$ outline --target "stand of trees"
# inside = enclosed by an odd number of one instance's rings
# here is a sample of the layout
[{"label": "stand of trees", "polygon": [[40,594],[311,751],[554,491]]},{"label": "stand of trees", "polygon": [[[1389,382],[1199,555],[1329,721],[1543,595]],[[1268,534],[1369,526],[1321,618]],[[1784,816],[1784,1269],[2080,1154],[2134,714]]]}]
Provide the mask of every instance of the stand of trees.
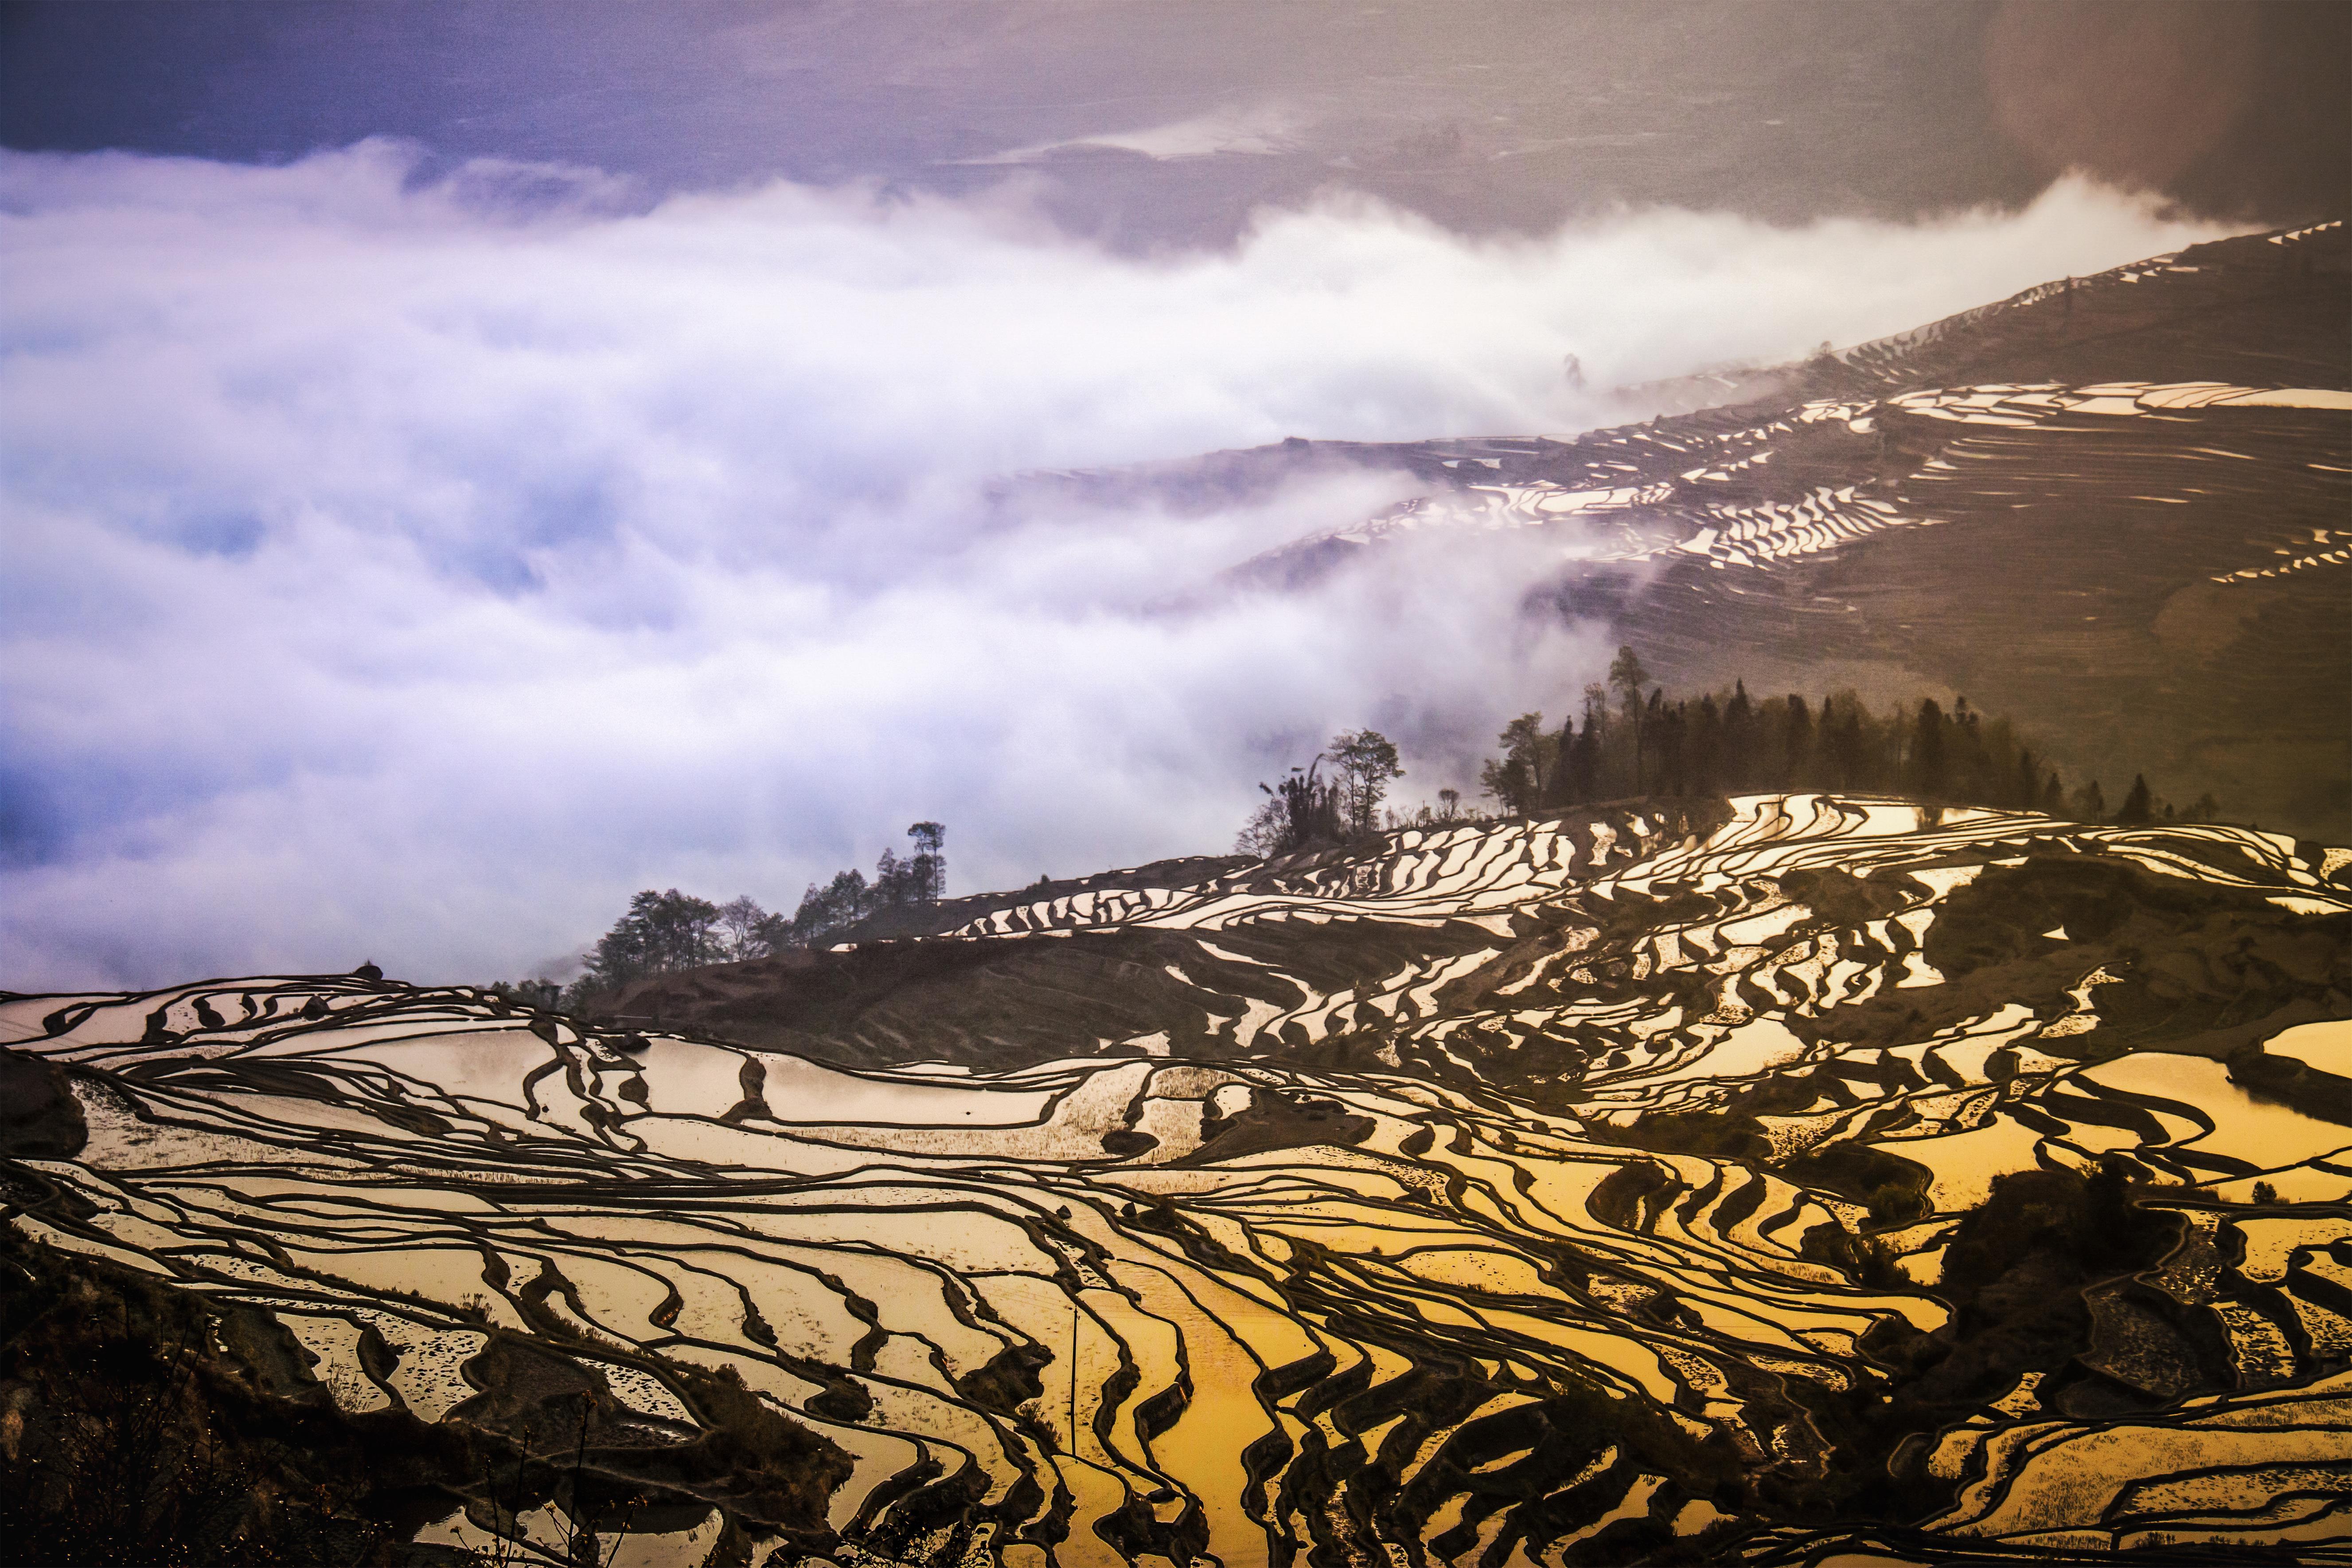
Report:
[{"label": "stand of trees", "polygon": [[919,822],[907,829],[915,845],[914,854],[902,858],[887,847],[880,854],[872,881],[854,868],[838,873],[823,887],[811,883],[789,921],[778,915],[766,918],[775,924],[768,938],[769,951],[827,945],[835,935],[887,907],[936,902],[944,896],[944,826],[936,822]]},{"label": "stand of trees", "polygon": [[[1396,746],[1380,732],[1369,729],[1337,734],[1306,769],[1295,768],[1278,785],[1259,785],[1266,798],[1235,840],[1238,852],[1267,857],[1379,832],[1383,825],[1382,805],[1389,781],[1403,775]],[[1331,777],[1320,776],[1326,763],[1331,764]]]},{"label": "stand of trees", "polygon": [[1540,712],[1520,714],[1496,737],[1503,754],[1483,765],[1481,784],[1506,815],[1524,815],[1599,800],[1645,795],[1697,795],[1797,789],[1904,795],[1932,802],[2037,810],[2087,822],[2144,823],[2158,820],[2210,820],[2220,808],[2209,794],[2184,814],[2155,796],[2141,775],[2112,815],[2095,778],[2071,789],[2004,717],[1988,719],[1959,697],[1948,713],[1935,699],[1878,715],[1851,689],[1811,701],[1799,692],[1755,700],[1739,680],[1727,690],[1670,700],[1651,679],[1634,649],[1624,647],[1611,668],[1608,681],[1585,687],[1581,712],[1548,732]]},{"label": "stand of trees", "polygon": [[823,887],[811,883],[792,917],[766,910],[746,895],[722,905],[674,889],[640,891],[632,898],[628,910],[599,940],[580,979],[561,993],[548,982],[497,983],[487,989],[528,1005],[572,1007],[646,977],[712,964],[771,956],[791,950],[829,944],[838,933],[887,907],[935,902],[945,895],[944,825],[926,820],[908,827],[914,852],[903,857],[888,847],[882,852],[871,881],[855,868],[839,872]]},{"label": "stand of trees", "polygon": [[[1717,795],[1784,790],[1902,795],[1932,803],[2033,810],[2082,822],[2123,824],[2216,820],[2221,808],[2209,793],[2184,811],[2156,796],[2143,775],[2136,775],[2120,805],[2111,809],[2099,780],[2069,784],[2005,718],[1988,718],[1959,697],[1948,712],[1934,699],[1878,714],[1852,689],[1810,700],[1801,692],[1755,699],[1738,679],[1728,689],[1669,700],[1634,649],[1620,648],[1604,680],[1583,688],[1580,711],[1549,731],[1540,711],[1518,714],[1496,736],[1501,754],[1484,761],[1479,783],[1501,816],[1526,816],[1600,801],[1648,795]],[[1388,781],[1403,775],[1393,743],[1368,729],[1335,735],[1313,762],[1273,786],[1236,841],[1236,851],[1269,858],[1394,827],[1439,825],[1486,814],[1465,809],[1457,791],[1439,790],[1439,804],[1403,816],[1381,810]]]}]

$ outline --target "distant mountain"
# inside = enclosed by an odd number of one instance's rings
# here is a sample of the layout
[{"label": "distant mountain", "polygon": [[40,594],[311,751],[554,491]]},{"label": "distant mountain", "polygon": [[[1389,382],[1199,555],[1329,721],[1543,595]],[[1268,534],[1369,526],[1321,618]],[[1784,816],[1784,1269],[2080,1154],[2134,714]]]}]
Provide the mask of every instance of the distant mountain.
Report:
[{"label": "distant mountain", "polygon": [[[634,1532],[625,1561],[900,1563],[1449,1563],[2148,1561],[2345,1562],[2352,1531],[2352,851],[2226,826],[2108,826],[1888,799],[1780,795],[1597,806],[1551,819],[1437,826],[1287,860],[1179,864],[963,903],[934,932],[662,978],[595,1021],[522,1011],[488,994],[352,977],[215,981],[145,994],[7,998],[0,1305],[18,1339],[145,1366],[129,1330],[176,1301],[205,1351],[172,1420],[308,1435],[277,1455],[339,1452],[348,1527],[515,1560],[571,1560],[577,1531]],[[17,1454],[58,1453],[88,1360],[14,1352],[0,1387]]]},{"label": "distant mountain", "polygon": [[1354,465],[1407,472],[1429,489],[1391,513],[1239,563],[1225,586],[1280,593],[1414,531],[1449,530],[1467,551],[1502,532],[1557,546],[1558,568],[1528,584],[1528,614],[1559,615],[1635,647],[1668,689],[1712,689],[1742,676],[1759,694],[1854,685],[1874,700],[1961,695],[2042,735],[2066,774],[2117,784],[2143,769],[2160,795],[2216,794],[2237,817],[2340,843],[2352,833],[2352,247],[2342,222],[2198,247],[2085,279],[2063,279],[1916,331],[1798,364],[1645,389],[1651,406],[1718,405],[1580,436],[1379,444],[1307,442],[1131,470],[1039,479],[1106,499],[1150,492],[1194,505],[1252,495],[1297,472]]}]

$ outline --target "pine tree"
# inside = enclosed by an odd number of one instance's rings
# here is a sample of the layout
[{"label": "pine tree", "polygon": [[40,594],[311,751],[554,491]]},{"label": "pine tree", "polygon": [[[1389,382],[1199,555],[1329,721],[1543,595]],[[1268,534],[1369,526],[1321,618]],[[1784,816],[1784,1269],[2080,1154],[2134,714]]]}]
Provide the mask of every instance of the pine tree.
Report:
[{"label": "pine tree", "polygon": [[[1867,762],[1863,710],[1859,699],[1849,695],[1842,704],[1830,747],[1832,782],[1838,789],[1850,792],[1865,786]],[[1824,699],[1824,731],[1828,731],[1827,714],[1834,699]]]},{"label": "pine tree", "polygon": [[1723,708],[1720,740],[1716,751],[1715,771],[1723,789],[1730,793],[1744,793],[1762,783],[1755,754],[1756,717],[1753,704],[1745,689],[1744,679],[1735,680],[1735,692]]},{"label": "pine tree", "polygon": [[1911,744],[1911,772],[1914,792],[1932,801],[1945,797],[1948,774],[1946,748],[1945,718],[1940,707],[1932,698],[1923,699],[1917,710]]},{"label": "pine tree", "polygon": [[915,843],[916,852],[910,862],[916,872],[917,896],[921,901],[937,902],[945,897],[944,825],[935,821],[922,821],[910,825],[906,833]]},{"label": "pine tree", "polygon": [[1643,794],[1643,755],[1645,723],[1642,690],[1651,678],[1631,645],[1622,645],[1610,669],[1608,679],[1611,689],[1617,692],[1633,729],[1633,794]]},{"label": "pine tree", "polygon": [[1706,795],[1734,792],[1738,785],[1729,775],[1727,747],[1727,727],[1711,696],[1703,696],[1696,709],[1688,713],[1688,731],[1684,742],[1686,780],[1678,794]]},{"label": "pine tree", "polygon": [[1685,748],[1688,728],[1685,706],[1678,702],[1668,707],[1661,701],[1657,708],[1658,730],[1659,782],[1662,794],[1675,795],[1688,793]]},{"label": "pine tree", "polygon": [[1812,723],[1804,700],[1800,694],[1790,693],[1785,700],[1780,764],[1780,772],[1777,781],[1780,787],[1790,789],[1801,788],[1808,781],[1812,764],[1813,735]]},{"label": "pine tree", "polygon": [[1596,682],[1584,687],[1584,722],[1576,741],[1570,766],[1577,799],[1587,801],[1598,798],[1609,719],[1607,689]]},{"label": "pine tree", "polygon": [[2115,815],[2114,821],[2117,826],[2141,826],[2150,822],[2154,815],[2149,790],[2143,775],[2136,774],[2133,784],[2124,803]]},{"label": "pine tree", "polygon": [[1547,803],[1564,805],[1577,804],[1585,797],[1578,790],[1575,763],[1578,738],[1573,716],[1565,720],[1552,748],[1553,754],[1547,784]]}]

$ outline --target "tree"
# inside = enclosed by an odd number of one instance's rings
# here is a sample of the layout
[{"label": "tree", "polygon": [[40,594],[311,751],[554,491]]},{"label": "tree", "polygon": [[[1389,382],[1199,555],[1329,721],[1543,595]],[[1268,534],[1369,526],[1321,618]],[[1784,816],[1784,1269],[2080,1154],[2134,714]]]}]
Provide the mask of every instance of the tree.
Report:
[{"label": "tree", "polygon": [[2094,779],[2074,792],[2070,800],[2072,814],[2076,820],[2093,824],[2103,822],[2107,815],[2102,790],[2097,781]]},{"label": "tree", "polygon": [[1498,742],[1504,749],[1506,755],[1525,764],[1530,784],[1538,795],[1544,788],[1548,775],[1545,755],[1545,738],[1541,730],[1542,715],[1538,710],[1521,715],[1510,721],[1498,735]]},{"label": "tree", "polygon": [[773,918],[746,894],[719,907],[715,934],[719,956],[724,962],[738,962],[769,955],[768,934],[772,931]]},{"label": "tree", "polygon": [[1801,787],[1809,776],[1813,751],[1812,723],[1804,700],[1801,695],[1791,693],[1785,699],[1780,762],[1780,786],[1790,789]]},{"label": "tree", "polygon": [[1257,810],[1237,841],[1236,849],[1266,858],[1291,853],[1316,844],[1335,842],[1342,837],[1339,788],[1319,780],[1319,766],[1327,758],[1319,753],[1307,768],[1293,767],[1289,776],[1276,785],[1259,784],[1268,798]]},{"label": "tree", "polygon": [[914,868],[919,898],[925,902],[940,902],[945,896],[944,825],[935,821],[920,821],[910,826],[907,831],[915,843],[916,852],[909,863]]},{"label": "tree", "polygon": [[1558,735],[1549,747],[1550,758],[1546,778],[1544,805],[1569,805],[1583,798],[1576,793],[1574,783],[1574,764],[1577,736],[1574,721],[1572,717],[1564,721]]},{"label": "tree", "polygon": [[596,990],[615,990],[637,979],[706,964],[718,959],[720,948],[712,930],[720,919],[719,906],[672,889],[663,892],[647,889],[634,895],[628,911],[600,939],[584,975]]},{"label": "tree", "polygon": [[2048,773],[2041,792],[2039,808],[2043,815],[2056,817],[2064,815],[2065,798],[2058,773],[2053,769]]},{"label": "tree", "polygon": [[1590,683],[1583,689],[1583,725],[1577,736],[1568,765],[1570,772],[1573,798],[1582,802],[1597,798],[1609,720],[1607,688],[1598,683]]},{"label": "tree", "polygon": [[943,890],[944,861],[941,850],[945,829],[937,822],[919,822],[907,830],[916,844],[915,852],[903,858],[887,847],[878,858],[872,888],[875,902],[881,906],[906,906],[937,901]]},{"label": "tree", "polygon": [[[1864,708],[1857,696],[1850,691],[1824,700],[1822,707],[1822,741],[1827,758],[1824,781],[1843,791],[1865,787],[1869,782],[1869,749],[1864,725]],[[1831,717],[1833,709],[1837,716],[1833,722]]]},{"label": "tree", "polygon": [[1710,764],[1721,788],[1727,793],[1741,793],[1762,783],[1755,738],[1757,727],[1755,707],[1745,689],[1744,679],[1736,679],[1734,695],[1723,707],[1719,739],[1710,750]]},{"label": "tree", "polygon": [[532,978],[516,982],[493,982],[483,989],[503,1000],[530,1008],[543,1010],[555,1010],[562,1005],[563,987],[551,981]]},{"label": "tree", "polygon": [[789,924],[789,944],[802,948],[827,944],[831,936],[861,920],[877,905],[862,873],[853,868],[840,872],[823,889],[810,883]]},{"label": "tree", "polygon": [[1669,795],[1686,793],[1685,743],[1688,728],[1683,704],[1664,705],[1662,689],[1654,689],[1647,726],[1654,732],[1659,766],[1654,787]]},{"label": "tree", "polygon": [[1234,847],[1237,853],[1268,858],[1282,853],[1282,843],[1288,826],[1288,815],[1284,799],[1261,784],[1266,794],[1236,837]]},{"label": "tree", "polygon": [[1727,727],[1711,696],[1703,696],[1696,709],[1684,711],[1678,704],[1678,710],[1689,726],[1683,741],[1685,787],[1677,793],[1706,795],[1730,793],[1736,786],[1726,765]]},{"label": "tree", "polygon": [[1460,791],[1451,787],[1444,787],[1437,792],[1440,804],[1439,816],[1443,820],[1449,822],[1455,820],[1459,815],[1460,800]]},{"label": "tree", "polygon": [[1622,709],[1632,722],[1633,732],[1634,795],[1643,794],[1642,754],[1643,737],[1643,688],[1650,681],[1650,675],[1631,645],[1622,645],[1608,674],[1609,686],[1619,695]]},{"label": "tree", "polygon": [[1403,776],[1395,745],[1377,731],[1368,729],[1333,736],[1327,752],[1339,776],[1335,783],[1341,816],[1354,833],[1366,834],[1379,829],[1381,807],[1389,780]]},{"label": "tree", "polygon": [[2154,815],[2150,793],[2143,775],[2137,773],[2123,805],[2116,812],[2113,820],[2117,826],[2142,826],[2150,822]]},{"label": "tree", "polygon": [[1933,698],[1922,699],[1916,713],[1910,750],[1912,783],[1915,793],[1932,800],[1945,796],[1948,776],[1944,713]]},{"label": "tree", "polygon": [[633,903],[633,910],[644,900],[650,957],[656,973],[669,973],[707,964],[717,957],[718,944],[714,931],[719,917],[719,906],[707,900],[687,895],[674,888],[660,894],[641,893]]},{"label": "tree", "polygon": [[754,950],[753,956],[774,956],[793,946],[792,921],[779,910],[763,913],[754,929],[752,943]]},{"label": "tree", "polygon": [[1506,816],[1526,815],[1532,793],[1532,782],[1524,761],[1515,757],[1503,760],[1489,758],[1483,763],[1480,779],[1483,793],[1498,800]]}]

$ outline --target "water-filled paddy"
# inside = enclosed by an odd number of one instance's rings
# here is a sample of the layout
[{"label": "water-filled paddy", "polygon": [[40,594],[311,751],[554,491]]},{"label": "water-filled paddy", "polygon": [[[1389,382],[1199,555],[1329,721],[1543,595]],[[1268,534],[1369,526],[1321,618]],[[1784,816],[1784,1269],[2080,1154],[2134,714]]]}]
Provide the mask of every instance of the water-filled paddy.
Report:
[{"label": "water-filled paddy", "polygon": [[[1706,833],[1656,818],[1422,835],[1376,872],[1268,891],[1229,886],[1025,906],[990,918],[1020,930],[1150,929],[1200,951],[1174,964],[1193,994],[1232,972],[1288,1004],[1225,995],[1196,1020],[1211,1060],[1046,1050],[1002,1067],[927,1060],[852,1073],[784,1051],[650,1033],[642,1049],[457,994],[312,980],[204,989],[222,1031],[175,993],[187,1039],[147,1037],[151,1001],[85,998],[48,1048],[97,1069],[74,1088],[91,1132],[82,1157],[37,1167],[87,1202],[12,1215],[18,1230],[254,1303],[287,1325],[341,1406],[450,1419],[501,1336],[576,1357],[638,1418],[687,1430],[697,1416],[654,1369],[721,1371],[847,1457],[824,1517],[885,1555],[941,1542],[936,1485],[1020,1515],[991,1526],[1004,1561],[1060,1565],[1213,1552],[1230,1564],[1371,1519],[1535,1562],[1642,1523],[1720,1541],[1752,1505],[1688,1466],[1710,1441],[1800,1487],[1833,1426],[1901,1391],[1886,1336],[1949,1334],[1958,1226],[2012,1174],[2057,1178],[2123,1157],[2146,1200],[2185,1205],[2198,1245],[2146,1263],[2147,1289],[2203,1325],[2221,1370],[2175,1412],[2116,1424],[2032,1391],[1929,1416],[1919,1471],[1952,1490],[1938,1530],[2043,1544],[2167,1528],[2197,1539],[2326,1538],[2338,1514],[2296,1510],[2294,1489],[2345,1436],[2321,1367],[2351,1346],[2352,1226],[2317,1206],[2352,1130],[2241,1089],[2213,1058],[2139,1052],[2085,1068],[2068,1053],[2101,1027],[2099,992],[2136,973],[2082,931],[2058,944],[2042,994],[1969,992],[1960,968],[1921,962],[1950,912],[2057,824],[1810,796],[1748,799]],[[2202,829],[2194,858],[2135,840],[2133,863],[2229,864],[2217,883],[2337,898],[2286,846]],[[1830,870],[1904,878],[1842,926],[1774,879]],[[1657,887],[1703,892],[1716,912],[1649,931],[1628,914]],[[1764,1089],[1762,1154],[1704,1131]],[[2271,1047],[2325,1072],[2339,1037],[2332,1025],[2283,1033]],[[1330,959],[1353,922],[1375,922],[1379,962]],[[646,1562],[702,1542],[698,1524],[629,1544]],[[1877,1185],[1924,1167],[1927,1214]],[[1496,1502],[1480,1488],[1539,1475],[1532,1496]],[[360,1348],[370,1331],[392,1349],[380,1383]],[[2064,829],[2069,856],[2103,842]]]}]

